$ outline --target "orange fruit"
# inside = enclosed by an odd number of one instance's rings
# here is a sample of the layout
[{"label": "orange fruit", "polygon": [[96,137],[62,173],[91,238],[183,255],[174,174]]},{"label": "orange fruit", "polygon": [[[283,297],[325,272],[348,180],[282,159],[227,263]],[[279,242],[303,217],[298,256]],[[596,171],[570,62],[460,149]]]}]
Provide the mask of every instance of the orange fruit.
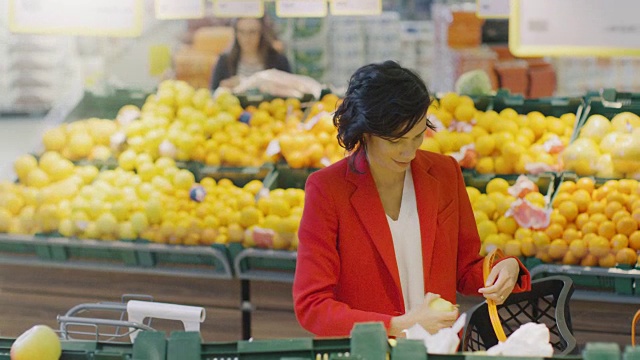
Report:
[{"label": "orange fruit", "polygon": [[569,223],[565,226],[565,230],[568,229],[578,230],[578,228],[575,223]]},{"label": "orange fruit", "polygon": [[583,225],[580,229],[581,231],[584,235],[589,234],[597,234],[598,230],[598,224],[594,222],[590,221],[589,221]]},{"label": "orange fruit", "polygon": [[608,201],[605,208],[605,215],[606,215],[608,219],[612,219],[613,215],[618,211],[623,209],[623,205],[619,202],[615,201],[611,202]]},{"label": "orange fruit", "polygon": [[638,181],[634,179],[620,179],[618,182],[618,191],[622,193],[630,195],[634,193],[637,190],[638,186]]},{"label": "orange fruit", "polygon": [[632,219],[634,219],[638,224],[640,227],[640,207],[634,209],[631,215]]},{"label": "orange fruit", "polygon": [[640,208],[640,196],[636,195],[631,195],[633,196],[630,196],[627,202],[626,207],[630,212],[632,212],[637,209]]},{"label": "orange fruit", "polygon": [[604,213],[605,209],[605,205],[603,202],[597,201],[592,201],[589,205],[587,211],[590,214],[600,213]]},{"label": "orange fruit", "polygon": [[497,220],[496,224],[499,232],[512,235],[517,231],[518,225],[514,218],[512,217],[508,217],[502,216]]},{"label": "orange fruit", "polygon": [[550,243],[548,251],[549,256],[553,259],[556,260],[562,259],[568,251],[569,247],[566,241],[561,239],[555,239]]},{"label": "orange fruit", "polygon": [[590,217],[589,214],[585,213],[582,213],[578,215],[574,221],[575,225],[579,228],[581,228],[588,222],[589,222]]},{"label": "orange fruit", "polygon": [[531,238],[533,232],[531,229],[525,228],[518,228],[515,233],[513,237],[517,240],[522,240],[527,238]]},{"label": "orange fruit", "polygon": [[640,209],[640,199],[633,201],[632,205],[631,206],[631,210],[632,212],[636,210]]},{"label": "orange fruit", "polygon": [[635,250],[640,250],[640,230],[633,232],[629,237],[629,247]]},{"label": "orange fruit", "polygon": [[553,263],[553,259],[551,258],[546,250],[538,250],[535,257],[541,260],[542,262],[547,263]]},{"label": "orange fruit", "polygon": [[608,203],[613,202],[618,202],[622,204],[626,204],[629,198],[629,195],[624,194],[616,190],[611,192],[607,195],[606,199]]},{"label": "orange fruit", "polygon": [[592,178],[586,177],[582,177],[576,181],[576,189],[581,189],[585,190],[590,194],[592,194],[594,190],[595,186],[595,180]]},{"label": "orange fruit", "polygon": [[544,231],[549,237],[552,240],[558,239],[562,237],[564,231],[563,227],[558,224],[550,224]]},{"label": "orange fruit", "polygon": [[562,235],[562,239],[569,243],[573,240],[582,238],[582,232],[575,229],[565,229],[563,234]]},{"label": "orange fruit", "polygon": [[575,239],[570,242],[569,246],[569,250],[575,257],[580,259],[587,255],[588,253],[588,246],[586,242],[582,239]]},{"label": "orange fruit", "polygon": [[527,257],[531,257],[535,255],[536,253],[536,246],[533,241],[532,237],[528,237],[520,240],[521,251],[522,255],[526,256]]},{"label": "orange fruit", "polygon": [[571,194],[567,192],[561,192],[563,193],[558,193],[555,197],[552,203],[554,208],[558,208],[559,205],[564,202],[572,199]]},{"label": "orange fruit", "polygon": [[[550,216],[550,223],[555,223],[560,225],[564,228],[567,224],[567,219],[556,210],[558,209],[554,209],[554,210]],[[587,218],[588,220],[588,215]]]},{"label": "orange fruit", "polygon": [[615,258],[617,263],[620,264],[632,265],[632,266],[636,264],[638,258],[637,253],[635,250],[628,248],[622,248],[617,251]]},{"label": "orange fruit", "polygon": [[507,256],[511,256],[518,257],[522,255],[521,246],[521,242],[518,240],[509,240],[505,243],[504,248],[504,254]]},{"label": "orange fruit", "polygon": [[586,256],[581,259],[580,264],[582,266],[597,266],[598,264],[598,257],[592,254],[587,254]]},{"label": "orange fruit", "polygon": [[607,220],[609,220],[608,219],[605,214],[597,213],[590,216],[590,221],[595,223],[598,224],[599,224]]},{"label": "orange fruit", "polygon": [[598,259],[598,265],[601,267],[607,267],[605,268],[615,267],[616,263],[616,255],[610,253],[606,255],[605,256]]},{"label": "orange fruit", "polygon": [[623,234],[627,236],[629,236],[633,233],[638,230],[638,224],[634,219],[629,216],[627,216],[620,218],[620,219],[616,224],[616,229],[619,234]]},{"label": "orange fruit", "polygon": [[599,235],[604,237],[607,239],[611,239],[616,233],[616,228],[615,224],[611,221],[607,220],[599,224],[598,229],[598,233]]},{"label": "orange fruit", "polygon": [[623,209],[618,211],[611,217],[611,221],[612,221],[617,224],[618,221],[623,218],[627,217],[631,217],[631,214],[625,209]]},{"label": "orange fruit", "polygon": [[573,181],[569,181],[571,180],[562,182],[560,186],[558,191],[561,192],[573,193],[576,189],[576,183]]},{"label": "orange fruit", "polygon": [[572,252],[568,251],[567,251],[561,261],[563,265],[578,265],[580,261],[580,258],[576,257]]},{"label": "orange fruit", "polygon": [[603,185],[603,187],[607,187],[612,190],[618,190],[619,185],[618,180],[612,180],[614,179],[606,181]]},{"label": "orange fruit", "polygon": [[629,240],[627,236],[623,234],[616,234],[611,238],[610,243],[611,249],[615,251],[628,247],[629,243]]},{"label": "orange fruit", "polygon": [[598,257],[598,258],[603,257],[610,253],[610,245],[609,240],[601,236],[596,237],[590,240],[588,245],[589,253]]},{"label": "orange fruit", "polygon": [[577,190],[573,192],[572,197],[573,202],[578,206],[578,209],[580,213],[587,211],[587,210],[589,206],[592,202],[591,195],[587,190],[581,189],[577,189]]},{"label": "orange fruit", "polygon": [[558,209],[561,215],[562,215],[568,220],[566,221],[572,222],[577,216],[579,212],[578,206],[573,202],[571,201],[565,201],[558,205]]},{"label": "orange fruit", "polygon": [[535,231],[532,236],[532,239],[536,247],[536,253],[540,251],[546,251],[548,247],[551,242],[551,240],[548,235],[545,232],[541,231]]}]

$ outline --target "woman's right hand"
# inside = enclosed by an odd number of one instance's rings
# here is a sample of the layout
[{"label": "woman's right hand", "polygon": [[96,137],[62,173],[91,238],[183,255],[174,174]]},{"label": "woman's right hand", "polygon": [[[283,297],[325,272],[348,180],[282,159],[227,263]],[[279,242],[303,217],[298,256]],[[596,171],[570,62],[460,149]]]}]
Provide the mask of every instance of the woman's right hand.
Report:
[{"label": "woman's right hand", "polygon": [[429,306],[431,302],[440,297],[440,295],[432,293],[426,293],[423,304],[404,315],[393,318],[391,324],[390,335],[398,336],[403,330],[407,329],[416,324],[420,324],[423,328],[431,334],[434,334],[444,328],[451,327],[457,319],[459,314],[457,307],[452,311],[445,312],[433,309]]}]

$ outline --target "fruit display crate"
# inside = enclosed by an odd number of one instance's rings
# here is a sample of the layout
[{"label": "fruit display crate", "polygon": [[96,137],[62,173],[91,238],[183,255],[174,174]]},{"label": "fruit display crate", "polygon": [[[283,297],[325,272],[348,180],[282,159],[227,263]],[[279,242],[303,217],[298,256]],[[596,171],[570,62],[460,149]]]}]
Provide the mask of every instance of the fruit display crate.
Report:
[{"label": "fruit display crate", "polygon": [[[506,180],[511,185],[513,185],[521,175],[519,174],[505,174],[501,175],[489,174],[480,174],[473,170],[463,171],[463,176],[466,186],[477,188],[481,193],[485,193],[487,184],[494,178],[501,178]],[[538,186],[540,192],[551,199],[559,183],[559,179],[555,173],[548,172],[534,175],[532,174],[526,174],[525,176]]]},{"label": "fruit display crate", "polygon": [[635,97],[624,97],[620,98],[614,95],[609,95],[606,99],[604,94],[602,97],[594,97],[588,98],[585,108],[580,119],[579,127],[581,128],[586,122],[589,117],[593,115],[602,115],[610,120],[616,115],[623,112],[630,112],[640,116],[640,99]]},{"label": "fruit display crate", "polygon": [[207,177],[212,178],[217,181],[224,178],[231,180],[235,185],[241,187],[253,180],[258,180],[263,181],[273,170],[273,164],[265,164],[259,167],[238,167],[216,166],[201,165],[194,173],[198,182]]},{"label": "fruit display crate", "polygon": [[286,250],[278,250],[258,248],[247,248],[238,243],[228,243],[229,256],[232,260],[234,274],[237,278],[245,280],[261,280],[272,281],[293,282],[296,264],[297,252]]},{"label": "fruit display crate", "polygon": [[507,108],[511,108],[519,114],[527,114],[536,110],[546,116],[552,116],[559,117],[570,112],[576,115],[576,121],[571,139],[572,142],[577,136],[581,119],[584,114],[586,107],[586,101],[581,97],[554,97],[535,99],[526,99],[520,95],[509,95],[504,93],[497,96],[493,97],[489,110],[493,110],[499,112]]},{"label": "fruit display crate", "polygon": [[83,96],[79,103],[67,114],[64,120],[66,122],[71,122],[83,119],[92,118],[111,119],[115,119],[120,109],[126,105],[134,105],[140,107],[144,104],[148,94],[139,91],[124,89],[108,89],[105,94],[96,94],[92,92],[85,91]]},{"label": "fruit display crate", "polygon": [[304,189],[306,181],[309,175],[320,169],[316,168],[292,168],[286,164],[276,164],[274,171],[270,176],[268,180],[265,178],[265,186],[270,189],[281,188],[293,188]]},{"label": "fruit display crate", "polygon": [[53,267],[70,268],[134,273],[157,274],[197,277],[229,279],[234,277],[227,248],[223,245],[217,244],[210,246],[189,246],[152,243],[145,240],[122,240],[112,241],[68,238],[55,235],[40,235],[36,236],[4,234],[0,234],[0,263],[11,264],[26,264]]}]

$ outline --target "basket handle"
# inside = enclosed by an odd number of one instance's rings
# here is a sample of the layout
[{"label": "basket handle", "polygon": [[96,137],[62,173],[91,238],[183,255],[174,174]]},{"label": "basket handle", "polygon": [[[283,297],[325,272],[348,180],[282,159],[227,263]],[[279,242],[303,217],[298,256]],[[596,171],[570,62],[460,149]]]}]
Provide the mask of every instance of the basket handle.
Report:
[{"label": "basket handle", "polygon": [[638,310],[635,314],[632,320],[631,333],[631,346],[635,346],[636,328],[637,323],[640,318],[640,310]]},{"label": "basket handle", "polygon": [[[486,300],[491,323],[497,338],[500,342],[504,342],[507,338],[499,318],[496,304],[494,300],[488,299]],[[483,265],[483,278],[486,283],[486,281],[492,268],[496,261],[504,257],[503,253],[498,247],[492,251],[484,258]]]}]

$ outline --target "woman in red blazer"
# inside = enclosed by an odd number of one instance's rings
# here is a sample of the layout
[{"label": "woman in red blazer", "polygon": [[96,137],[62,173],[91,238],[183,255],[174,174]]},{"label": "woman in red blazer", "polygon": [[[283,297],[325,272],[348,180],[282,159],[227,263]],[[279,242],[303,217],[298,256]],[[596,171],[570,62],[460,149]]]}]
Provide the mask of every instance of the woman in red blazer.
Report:
[{"label": "woman in red blazer", "polygon": [[[530,290],[530,279],[526,268],[514,257],[496,263],[485,285],[482,275],[482,259],[479,255],[480,242],[472,210],[459,165],[453,158],[429,152],[418,150],[427,129],[433,127],[425,115],[431,101],[426,87],[418,76],[394,62],[362,66],[352,77],[346,94],[334,117],[340,143],[351,155],[343,160],[310,175],[305,186],[305,206],[299,230],[299,247],[293,293],[296,316],[303,327],[318,336],[347,336],[356,322],[382,321],[392,337],[402,335],[402,331],[418,323],[432,333],[442,328],[451,326],[457,317],[457,310],[445,313],[429,309],[429,303],[439,296],[453,303],[456,299],[456,291],[466,294],[480,294],[501,304],[512,291]],[[391,226],[403,218],[401,228]],[[414,295],[407,310],[408,293]],[[422,266],[414,269],[417,260]]]}]

